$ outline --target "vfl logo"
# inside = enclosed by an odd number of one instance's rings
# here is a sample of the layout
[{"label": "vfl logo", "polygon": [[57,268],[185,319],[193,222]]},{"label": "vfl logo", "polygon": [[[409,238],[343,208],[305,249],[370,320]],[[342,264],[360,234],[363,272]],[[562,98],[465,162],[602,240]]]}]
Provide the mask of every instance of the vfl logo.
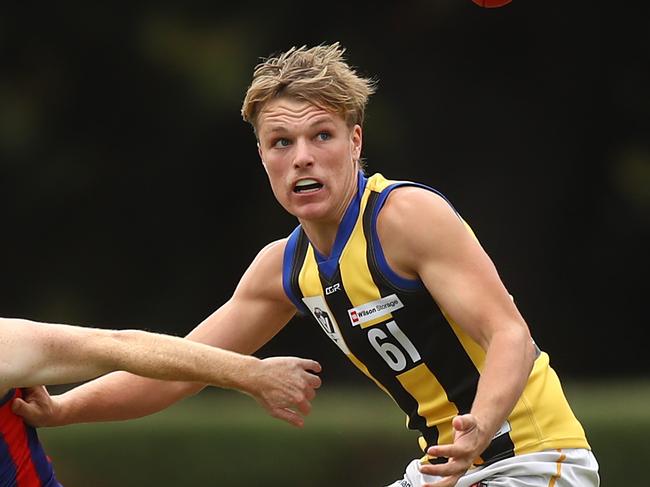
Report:
[{"label": "vfl logo", "polygon": [[325,294],[328,295],[340,290],[340,283],[337,283],[333,285],[325,288]]},{"label": "vfl logo", "polygon": [[313,315],[321,326],[328,334],[332,334],[334,331],[330,318],[327,312],[324,311],[318,307],[315,307],[313,311]]},{"label": "vfl logo", "polygon": [[302,301],[309,310],[311,314],[328,337],[346,354],[351,354],[341,334],[339,325],[337,322],[336,316],[329,307],[327,303],[322,295],[302,297]]}]

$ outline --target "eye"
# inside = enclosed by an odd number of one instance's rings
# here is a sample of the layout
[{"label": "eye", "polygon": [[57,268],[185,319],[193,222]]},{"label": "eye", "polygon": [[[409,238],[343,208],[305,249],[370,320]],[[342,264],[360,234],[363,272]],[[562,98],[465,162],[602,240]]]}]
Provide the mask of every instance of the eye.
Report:
[{"label": "eye", "polygon": [[273,147],[280,148],[286,147],[290,145],[290,141],[288,139],[284,138],[279,138],[274,141],[273,142]]},{"label": "eye", "polygon": [[323,131],[324,132],[319,132],[317,135],[317,139],[321,141],[326,141],[332,138],[331,134],[329,132]]}]

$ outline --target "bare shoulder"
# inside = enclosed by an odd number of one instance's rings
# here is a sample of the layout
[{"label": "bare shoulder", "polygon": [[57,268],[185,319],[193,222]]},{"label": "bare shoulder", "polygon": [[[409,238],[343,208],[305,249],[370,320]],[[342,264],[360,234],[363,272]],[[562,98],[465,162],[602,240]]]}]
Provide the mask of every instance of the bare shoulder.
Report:
[{"label": "bare shoulder", "polygon": [[388,262],[400,273],[407,277],[412,277],[417,274],[418,262],[423,259],[447,252],[450,246],[456,245],[470,236],[464,223],[447,200],[438,194],[423,188],[408,186],[392,190],[379,214],[377,222],[377,231]]},{"label": "bare shoulder", "polygon": [[451,229],[455,228],[464,229],[464,223],[447,200],[438,194],[420,187],[407,186],[392,190],[379,214],[378,223],[378,231],[385,233],[393,233],[407,237],[422,232],[430,234],[440,234],[431,231],[438,228]]},{"label": "bare shoulder", "polygon": [[282,281],[283,260],[287,239],[285,238],[270,243],[261,249],[245,273],[236,289],[235,294],[239,296],[251,296],[274,300],[290,302],[284,292]]},{"label": "bare shoulder", "polygon": [[287,238],[271,242],[260,250],[253,261],[247,272],[252,272],[259,276],[263,276],[267,278],[277,276],[282,274],[282,270],[284,254],[284,250],[286,246]]}]

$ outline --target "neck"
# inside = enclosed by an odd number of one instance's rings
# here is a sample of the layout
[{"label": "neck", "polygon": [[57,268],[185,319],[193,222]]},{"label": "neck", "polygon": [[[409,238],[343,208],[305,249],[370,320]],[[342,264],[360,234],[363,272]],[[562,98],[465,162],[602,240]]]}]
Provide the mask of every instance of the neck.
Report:
[{"label": "neck", "polygon": [[354,187],[343,201],[343,204],[339,207],[335,218],[324,220],[306,220],[298,219],[301,225],[311,243],[322,255],[327,256],[331,254],[341,222],[347,210],[357,193],[358,182],[355,177]]},{"label": "neck", "polygon": [[327,224],[316,222],[301,221],[301,225],[312,245],[322,254],[326,256],[330,256],[335,241],[340,221],[332,224]]}]

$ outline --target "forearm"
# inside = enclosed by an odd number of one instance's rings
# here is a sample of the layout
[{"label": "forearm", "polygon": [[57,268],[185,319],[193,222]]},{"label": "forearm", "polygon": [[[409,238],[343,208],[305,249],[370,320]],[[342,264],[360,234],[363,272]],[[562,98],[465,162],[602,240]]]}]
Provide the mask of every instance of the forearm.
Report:
[{"label": "forearm", "polygon": [[112,351],[106,359],[114,369],[128,370],[133,373],[119,372],[110,374],[82,385],[58,397],[60,408],[56,416],[56,425],[86,422],[133,419],[157,412],[184,398],[201,390],[206,384],[249,392],[255,390],[255,379],[262,362],[254,357],[239,354],[185,339],[143,332],[135,330],[109,332],[99,348]]},{"label": "forearm", "polygon": [[166,380],[179,380],[203,383],[219,387],[237,389],[247,392],[252,388],[252,382],[261,367],[261,359],[241,354],[182,338],[144,332],[137,330],[126,330],[112,333],[110,339],[114,342],[109,348],[116,351],[112,359],[114,368],[128,371],[141,376]]},{"label": "forearm", "polygon": [[526,328],[517,326],[510,329],[497,332],[493,335],[487,350],[486,358],[479,382],[476,396],[472,406],[471,413],[476,417],[480,430],[480,436],[483,443],[486,447],[510,414],[524,389],[534,361],[534,346]]},{"label": "forearm", "polygon": [[121,370],[142,376],[157,379],[201,382],[221,387],[242,389],[246,390],[248,379],[258,365],[260,360],[181,338],[135,330],[107,330],[57,324],[38,323],[27,320],[3,320],[1,324],[2,371],[10,386],[26,387],[43,384],[58,384],[84,381],[109,372]]},{"label": "forearm", "polygon": [[115,372],[81,385],[59,396],[55,396],[56,402],[56,409],[47,426],[59,426],[76,423],[125,420],[137,418],[158,412],[180,400],[201,390],[204,385],[197,383],[163,381],[136,376],[126,372]]}]

